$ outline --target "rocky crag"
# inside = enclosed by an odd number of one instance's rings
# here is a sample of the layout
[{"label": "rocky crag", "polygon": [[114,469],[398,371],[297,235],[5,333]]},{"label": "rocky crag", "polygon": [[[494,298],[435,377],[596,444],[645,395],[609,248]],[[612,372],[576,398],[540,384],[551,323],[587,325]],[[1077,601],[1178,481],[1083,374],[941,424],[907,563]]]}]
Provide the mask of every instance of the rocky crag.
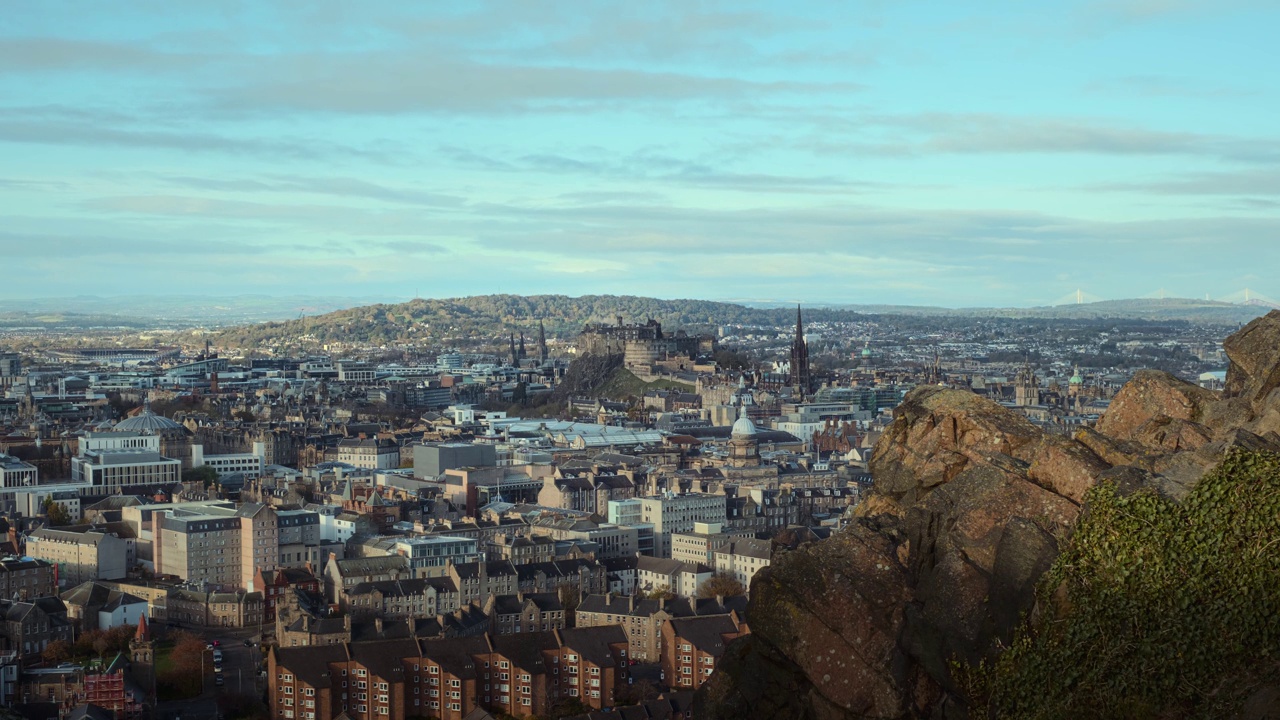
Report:
[{"label": "rocky crag", "polygon": [[[728,719],[963,718],[994,714],[987,708],[974,708],[970,683],[977,669],[994,665],[1028,618],[1047,611],[1037,603],[1037,587],[1090,511],[1091,489],[1101,484],[1120,493],[1148,493],[1154,501],[1177,507],[1234,450],[1265,453],[1280,452],[1280,310],[1251,323],[1224,342],[1230,365],[1224,392],[1211,392],[1162,372],[1141,371],[1119,392],[1098,425],[1069,437],[1044,433],[1020,414],[966,391],[923,386],[908,395],[869,460],[875,488],[857,510],[857,519],[834,538],[787,553],[754,580],[749,615],[753,634],[730,645],[719,669],[696,698],[695,717]],[[1278,548],[1260,542],[1260,553]]]}]

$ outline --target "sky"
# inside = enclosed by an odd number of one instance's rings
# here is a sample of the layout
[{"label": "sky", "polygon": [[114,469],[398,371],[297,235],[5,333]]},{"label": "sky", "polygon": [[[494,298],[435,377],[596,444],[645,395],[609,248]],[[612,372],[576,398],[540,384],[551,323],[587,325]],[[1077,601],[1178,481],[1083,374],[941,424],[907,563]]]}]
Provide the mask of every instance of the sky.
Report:
[{"label": "sky", "polygon": [[400,298],[512,293],[619,294],[734,300],[1023,307],[1057,303],[1079,291],[1088,299],[1152,296],[1238,298],[1242,289],[1280,297],[1280,85],[1274,31],[1280,24],[1280,3],[1228,0],[723,2],[327,2],[64,2],[6,3],[0,46],[0,298],[151,294],[311,294]]}]

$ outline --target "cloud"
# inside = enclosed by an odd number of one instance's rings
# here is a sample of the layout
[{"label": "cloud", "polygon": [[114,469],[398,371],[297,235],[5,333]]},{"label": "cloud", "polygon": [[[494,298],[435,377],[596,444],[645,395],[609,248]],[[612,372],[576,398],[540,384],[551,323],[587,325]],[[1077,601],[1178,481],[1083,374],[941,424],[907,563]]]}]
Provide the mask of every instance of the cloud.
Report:
[{"label": "cloud", "polygon": [[254,114],[285,110],[289,111],[355,114],[564,112],[614,104],[630,112],[640,108],[635,103],[700,103],[734,99],[850,93],[862,88],[854,83],[789,80],[759,81],[729,77],[630,69],[478,62],[451,55],[423,51],[404,52],[333,53],[261,57],[253,72],[241,76],[238,82],[203,89],[201,93],[218,111]]},{"label": "cloud", "polygon": [[1273,196],[1280,195],[1280,170],[1265,168],[1223,172],[1184,173],[1168,180],[1141,182],[1093,184],[1088,189],[1101,192],[1127,192],[1163,195],[1240,195]]},{"label": "cloud", "polygon": [[[791,142],[793,146],[820,155],[835,153],[890,157],[917,157],[933,155],[1026,154],[1092,154],[1122,156],[1200,156],[1238,162],[1270,162],[1280,159],[1280,140],[1273,138],[1245,138],[1192,132],[1160,130],[1131,125],[1119,125],[1096,119],[1043,116],[1023,116],[993,113],[958,113],[930,112],[913,114],[867,114],[842,118],[814,118],[818,133]],[[888,140],[870,137],[885,129],[893,133]]]},{"label": "cloud", "polygon": [[239,137],[216,133],[172,130],[144,126],[131,128],[113,127],[92,122],[33,117],[25,120],[17,119],[0,120],[0,142],[78,146],[99,146],[172,150],[190,153],[214,153],[299,160],[314,160],[341,157],[384,163],[403,162],[410,159],[403,154],[374,147],[361,148],[315,139],[272,137]]},{"label": "cloud", "polygon": [[558,152],[540,152],[505,158],[451,147],[442,149],[442,154],[460,165],[479,169],[504,172],[569,174],[657,184],[753,192],[780,193],[841,194],[888,189],[892,184],[855,181],[831,175],[800,176],[758,172],[736,172],[720,169],[707,162],[684,159],[650,151],[616,154],[597,148],[590,149],[588,157]]},{"label": "cloud", "polygon": [[0,37],[0,74],[13,74],[35,72],[85,71],[97,73],[112,73],[124,70],[143,71],[148,74],[161,73],[178,73],[211,61],[209,57],[178,53],[157,52],[144,46],[57,37]]},{"label": "cloud", "polygon": [[465,199],[456,195],[392,187],[386,185],[348,177],[311,177],[283,174],[272,174],[260,179],[222,179],[202,177],[171,175],[157,176],[161,181],[178,186],[223,192],[244,193],[289,193],[312,194],[349,198],[362,198],[401,204],[441,207],[455,207],[466,203]]},{"label": "cloud", "polygon": [[107,258],[135,265],[141,273],[149,270],[146,259],[216,255],[228,256],[232,255],[257,256],[269,252],[270,247],[252,243],[233,241],[222,243],[215,249],[200,244],[185,242],[178,239],[167,240],[116,235],[96,235],[84,233],[66,234],[38,232],[0,231],[0,246],[4,246],[6,257],[27,259],[46,258]]}]

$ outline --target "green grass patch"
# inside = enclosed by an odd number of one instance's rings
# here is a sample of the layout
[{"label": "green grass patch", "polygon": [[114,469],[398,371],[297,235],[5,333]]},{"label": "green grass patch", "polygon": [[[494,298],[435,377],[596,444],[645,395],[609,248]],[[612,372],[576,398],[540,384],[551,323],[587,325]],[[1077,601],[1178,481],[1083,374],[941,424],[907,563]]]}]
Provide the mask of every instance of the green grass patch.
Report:
[{"label": "green grass patch", "polygon": [[630,397],[641,397],[649,390],[665,389],[686,392],[690,391],[695,387],[690,384],[664,379],[647,382],[642,380],[625,368],[619,368],[610,375],[603,385],[597,390],[596,395],[615,400],[624,400]]},{"label": "green grass patch", "polygon": [[1113,484],[1100,484],[1086,494],[1086,510],[1069,543],[1039,585],[1035,616],[992,665],[959,673],[980,716],[1050,720],[1061,718],[1214,718],[1239,716],[1244,701],[1258,688],[1280,684],[1280,464],[1280,455],[1232,451],[1218,468],[1207,474],[1181,503],[1144,489],[1126,494]]}]

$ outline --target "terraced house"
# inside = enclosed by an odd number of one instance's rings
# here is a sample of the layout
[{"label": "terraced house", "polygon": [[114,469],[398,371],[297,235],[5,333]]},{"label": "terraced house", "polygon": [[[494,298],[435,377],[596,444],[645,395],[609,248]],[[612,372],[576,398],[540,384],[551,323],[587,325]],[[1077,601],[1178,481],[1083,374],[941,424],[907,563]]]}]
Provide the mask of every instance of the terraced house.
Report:
[{"label": "terraced house", "polygon": [[617,691],[627,684],[627,640],[620,627],[603,627],[497,636],[493,635],[440,639],[410,639],[355,642],[316,647],[274,648],[268,657],[269,701],[272,717],[282,720],[401,720],[414,717],[434,717],[443,720],[460,720],[479,708],[493,714],[526,715],[544,713],[562,698],[576,697],[593,709],[612,708]]}]

